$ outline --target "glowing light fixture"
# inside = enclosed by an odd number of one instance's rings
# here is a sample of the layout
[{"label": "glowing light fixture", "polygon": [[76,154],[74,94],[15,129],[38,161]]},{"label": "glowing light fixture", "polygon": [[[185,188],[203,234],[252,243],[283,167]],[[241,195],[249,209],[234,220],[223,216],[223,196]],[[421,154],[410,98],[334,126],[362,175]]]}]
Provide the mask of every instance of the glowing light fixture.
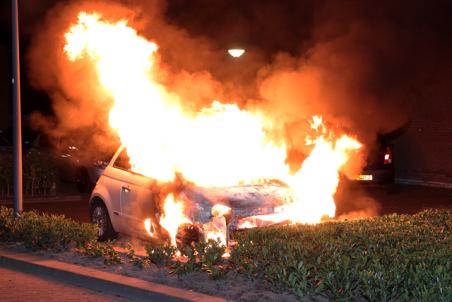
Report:
[{"label": "glowing light fixture", "polygon": [[236,58],[240,57],[245,53],[245,49],[233,48],[235,49],[228,49],[228,53],[233,57]]}]

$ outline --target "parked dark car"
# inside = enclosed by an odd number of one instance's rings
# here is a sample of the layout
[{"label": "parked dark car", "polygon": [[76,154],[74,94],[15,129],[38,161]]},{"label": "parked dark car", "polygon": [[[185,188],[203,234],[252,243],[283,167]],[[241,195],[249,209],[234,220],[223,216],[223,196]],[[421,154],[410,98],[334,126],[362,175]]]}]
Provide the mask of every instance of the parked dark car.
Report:
[{"label": "parked dark car", "polygon": [[[28,127],[23,127],[22,132],[23,143],[22,146],[24,159],[32,149],[36,154],[51,158],[52,165],[55,169],[56,178],[60,182],[75,184],[78,191],[83,192],[90,192],[94,187],[98,179],[107,165],[111,154],[105,154],[105,162],[102,157],[91,157],[78,146],[69,139],[59,139],[54,137],[50,137],[42,133],[32,130]],[[12,131],[9,129],[5,131],[0,131],[0,154],[12,154]]]},{"label": "parked dark car", "polygon": [[394,182],[395,172],[394,166],[393,151],[393,144],[383,141],[379,141],[377,145],[370,151],[368,156],[367,163],[363,170],[357,179],[358,181],[368,183],[389,184]]},{"label": "parked dark car", "polygon": [[71,183],[75,183],[78,191],[83,193],[86,192],[91,192],[100,176],[108,164],[111,154],[106,155],[103,157],[94,157],[75,142],[67,138],[63,139],[51,138],[41,135],[38,144],[41,148],[46,148],[52,152],[55,159],[55,163],[60,181]]},{"label": "parked dark car", "polygon": [[394,144],[399,137],[407,130],[410,125],[410,121],[407,122],[398,128],[386,133],[379,133],[377,136],[376,142],[370,149],[368,153],[367,163],[363,170],[357,179],[358,182],[365,183],[386,184],[390,184],[394,183],[395,177],[394,148]]}]

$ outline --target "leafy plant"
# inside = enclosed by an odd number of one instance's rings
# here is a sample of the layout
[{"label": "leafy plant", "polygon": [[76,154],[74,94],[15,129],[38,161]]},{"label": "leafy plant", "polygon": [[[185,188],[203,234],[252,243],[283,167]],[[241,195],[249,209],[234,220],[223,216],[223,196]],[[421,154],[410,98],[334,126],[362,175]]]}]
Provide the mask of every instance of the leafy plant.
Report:
[{"label": "leafy plant", "polygon": [[147,245],[145,248],[146,251],[148,256],[148,259],[155,264],[160,265],[169,265],[171,262],[177,250],[175,247],[162,245],[156,246],[151,245]]},{"label": "leafy plant", "polygon": [[103,244],[103,254],[104,264],[109,265],[115,264],[119,264],[123,263],[123,261],[119,253],[114,249],[112,241],[107,241],[107,242]]},{"label": "leafy plant", "polygon": [[[24,155],[23,168],[24,194],[33,196],[36,195],[50,195],[55,194],[57,179],[57,169],[54,163],[55,159],[47,152],[43,152],[38,149],[33,147]],[[1,151],[0,156],[0,196],[2,197],[11,195],[12,191],[12,181],[13,177],[12,170],[12,153],[11,149]]]},{"label": "leafy plant", "polygon": [[120,253],[115,250],[113,246],[114,242],[110,241],[104,243],[100,243],[97,241],[91,241],[84,245],[81,250],[82,253],[95,258],[103,258],[104,264],[109,265],[115,264],[119,264],[123,263]]},{"label": "leafy plant", "polygon": [[17,219],[13,218],[12,210],[5,207],[0,207],[0,240],[7,241],[23,242],[26,247],[32,250],[49,249],[57,251],[64,250],[71,246],[82,246],[91,241],[97,239],[97,227],[91,224],[81,224],[66,218],[62,215],[54,215],[42,214],[32,211],[22,213],[21,217]]},{"label": "leafy plant", "polygon": [[0,206],[0,240],[5,241],[9,241],[13,240],[15,228],[15,221],[13,215],[13,210],[2,206],[1,208]]},{"label": "leafy plant", "polygon": [[87,243],[83,246],[81,250],[83,254],[96,258],[102,257],[104,252],[102,247],[96,239],[95,241],[91,241]]},{"label": "leafy plant", "polygon": [[2,197],[6,196],[10,196],[12,189],[13,170],[12,163],[13,163],[12,156],[12,152],[1,152],[0,155],[0,196]]},{"label": "leafy plant", "polygon": [[130,243],[127,243],[126,247],[126,251],[127,251],[126,255],[129,260],[129,263],[133,263],[132,264],[141,268],[143,268],[149,266],[150,262],[151,261],[147,258],[149,257],[141,257],[136,255],[135,252],[135,251]]},{"label": "leafy plant", "polygon": [[451,274],[452,244],[450,233],[452,225],[452,211],[428,210],[415,215],[390,215],[362,220],[342,222],[332,222],[316,225],[277,226],[250,230],[236,234],[237,246],[231,253],[230,261],[238,271],[250,276],[266,279],[278,288],[290,290],[300,297],[323,294],[334,300],[346,301],[364,298],[371,301],[452,301],[452,278]]},{"label": "leafy plant", "polygon": [[203,270],[208,273],[211,278],[216,279],[220,278],[226,275],[229,270],[229,267],[222,257],[226,250],[226,247],[219,241],[209,240],[206,242],[199,242],[190,246],[185,246],[184,253],[185,257],[184,261],[175,261],[172,266],[174,274],[184,274]]},{"label": "leafy plant", "polygon": [[180,275],[193,272],[198,271],[201,269],[201,265],[198,260],[195,254],[195,251],[189,246],[185,246],[184,253],[184,254],[187,258],[186,261],[176,261],[172,263],[173,272]]}]

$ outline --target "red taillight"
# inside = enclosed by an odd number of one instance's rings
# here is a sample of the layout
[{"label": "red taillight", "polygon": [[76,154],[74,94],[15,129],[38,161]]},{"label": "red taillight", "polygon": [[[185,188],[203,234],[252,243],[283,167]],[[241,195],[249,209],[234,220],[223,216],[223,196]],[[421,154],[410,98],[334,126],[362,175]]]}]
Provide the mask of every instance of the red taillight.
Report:
[{"label": "red taillight", "polygon": [[392,162],[392,151],[391,147],[387,147],[385,148],[384,159],[384,165],[391,164]]}]

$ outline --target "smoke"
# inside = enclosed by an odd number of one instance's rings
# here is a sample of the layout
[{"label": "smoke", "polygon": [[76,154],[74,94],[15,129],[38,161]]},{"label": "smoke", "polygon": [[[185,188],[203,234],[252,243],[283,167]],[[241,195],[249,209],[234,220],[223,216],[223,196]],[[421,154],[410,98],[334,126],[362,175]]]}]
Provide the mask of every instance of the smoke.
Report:
[{"label": "smoke", "polygon": [[[248,1],[238,4],[228,1],[216,1],[214,6],[205,0],[179,1],[168,2],[169,16],[174,23],[199,36],[215,36],[216,44],[224,48],[236,42],[246,47],[253,45],[244,57],[247,61],[237,61],[232,64],[222,61],[225,66],[219,69],[208,60],[203,66],[216,78],[234,83],[233,89],[240,90],[247,106],[264,111],[274,118],[275,124],[281,131],[277,134],[285,137],[290,144],[289,160],[297,165],[308,151],[304,146],[306,119],[315,114],[322,114],[332,125],[354,134],[370,149],[376,143],[377,135],[399,128],[407,122],[414,91],[420,90],[431,82],[442,81],[450,71],[450,24],[450,3],[443,1],[426,4],[422,1],[382,1],[378,3],[333,1]],[[235,74],[227,68],[232,65],[236,68]]]},{"label": "smoke", "polygon": [[[109,127],[108,114],[112,104],[111,98],[98,82],[96,72],[86,59],[75,62],[69,62],[63,50],[65,42],[64,34],[75,21],[80,11],[93,12],[101,12],[104,18],[113,21],[126,20],[141,34],[158,41],[160,50],[158,59],[159,73],[154,76],[170,90],[183,97],[185,109],[195,111],[217,99],[224,99],[223,89],[221,84],[202,68],[203,62],[197,58],[213,62],[220,62],[218,53],[206,39],[192,37],[185,31],[169,24],[164,19],[165,2],[161,1],[81,1],[62,3],[51,8],[44,21],[33,35],[31,46],[27,54],[27,61],[30,81],[34,87],[46,91],[51,98],[53,114],[46,116],[36,111],[31,117],[32,124],[46,133],[56,141],[61,142],[62,149],[69,142],[84,146],[89,156],[97,156],[96,152],[114,149],[119,143],[116,135]],[[185,62],[183,67],[180,62]],[[88,149],[87,143],[91,143]]]},{"label": "smoke", "polygon": [[[166,88],[180,96],[186,109],[195,111],[209,104],[215,99],[225,102],[235,102],[246,108],[263,112],[273,120],[275,129],[274,135],[288,142],[288,160],[296,169],[309,151],[305,145],[304,139],[307,129],[307,119],[318,113],[336,130],[355,135],[368,147],[375,142],[378,133],[388,132],[401,126],[407,121],[404,109],[412,88],[418,82],[419,74],[429,62],[421,62],[418,58],[425,53],[415,47],[419,41],[414,34],[406,29],[423,17],[419,5],[407,6],[381,2],[377,9],[369,4],[346,4],[342,2],[302,1],[293,2],[247,1],[238,6],[227,1],[218,1],[214,4],[204,1],[96,1],[62,2],[50,10],[42,26],[37,27],[28,56],[29,75],[35,87],[47,91],[52,100],[54,114],[50,117],[37,114],[33,116],[33,123],[55,137],[68,136],[85,138],[94,133],[97,146],[104,146],[116,137],[108,127],[108,113],[112,101],[100,87],[91,66],[82,60],[70,64],[63,53],[64,33],[75,20],[79,11],[101,11],[104,17],[111,20],[125,19],[145,37],[156,41],[159,46],[158,58],[159,72],[156,77]],[[245,57],[235,61],[227,56],[225,48],[235,41],[241,42],[248,48]],[[352,162],[344,171],[350,175],[356,174],[363,162],[364,156]],[[426,40],[435,46],[435,38],[424,28]],[[398,29],[397,22],[406,26]]]},{"label": "smoke", "polygon": [[366,188],[361,185],[357,185],[347,181],[341,181],[335,196],[336,212],[336,220],[352,220],[376,216],[381,214],[381,204],[374,198],[376,197],[371,188]]},{"label": "smoke", "polygon": [[112,105],[110,98],[100,86],[94,69],[85,61],[69,63],[63,51],[64,43],[64,35],[73,20],[76,20],[78,12],[83,9],[89,10],[98,9],[103,11],[105,15],[115,19],[134,16],[134,12],[118,5],[100,2],[80,3],[68,5],[60,4],[51,9],[43,23],[33,37],[31,47],[27,54],[30,82],[37,88],[46,91],[51,98],[53,114],[49,116],[45,116],[38,112],[32,115],[30,119],[33,125],[45,132],[51,137],[55,147],[65,149],[69,143],[78,146],[87,158],[103,156],[118,144],[118,140],[114,134],[108,126],[108,112]]},{"label": "smoke", "polygon": [[[449,51],[440,45],[452,36],[442,29],[448,26],[442,11],[449,11],[439,3],[427,7],[411,1],[406,3],[379,2],[378,4],[311,1],[243,1],[239,4],[232,1],[175,0],[171,1],[124,0],[120,1],[71,1],[61,2],[49,9],[44,22],[35,22],[33,28],[26,31],[33,39],[27,54],[28,75],[34,87],[46,91],[52,99],[53,114],[47,116],[37,113],[32,116],[32,123],[64,146],[68,142],[85,147],[89,156],[97,157],[98,153],[113,149],[119,143],[116,134],[109,128],[108,113],[112,105],[110,96],[101,88],[92,65],[83,60],[69,63],[63,51],[64,35],[81,10],[89,12],[100,11],[105,18],[114,21],[125,19],[142,35],[157,42],[159,46],[156,79],[170,91],[180,97],[186,110],[195,112],[215,100],[238,103],[241,107],[262,112],[272,119],[274,127],[273,138],[286,141],[288,148],[288,161],[296,171],[310,150],[305,144],[305,137],[308,130],[307,120],[314,114],[322,115],[334,131],[356,135],[368,150],[376,141],[378,133],[386,133],[402,126],[408,119],[406,107],[412,96],[412,90],[447,74],[444,66],[450,66]],[[378,203],[362,191],[350,191],[341,183],[336,198],[339,219],[350,219],[377,215],[381,209]],[[357,174],[365,163],[365,153],[352,159],[342,171],[351,177]],[[225,49],[230,46],[244,46],[248,52],[236,61],[228,56]],[[26,14],[31,15],[35,10],[30,9]]]}]

